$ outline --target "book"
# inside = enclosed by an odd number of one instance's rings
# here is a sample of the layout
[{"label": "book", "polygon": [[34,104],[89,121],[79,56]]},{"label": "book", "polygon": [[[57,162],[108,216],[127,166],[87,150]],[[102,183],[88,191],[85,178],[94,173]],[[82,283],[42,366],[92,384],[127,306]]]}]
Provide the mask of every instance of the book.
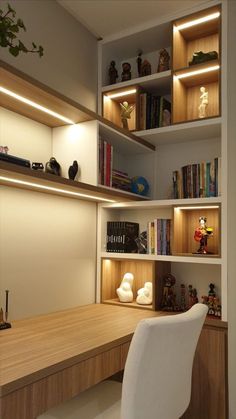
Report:
[{"label": "book", "polygon": [[107,252],[130,253],[137,253],[138,249],[137,245],[135,240],[139,237],[139,224],[137,223],[126,221],[107,221],[107,235],[106,246]]}]

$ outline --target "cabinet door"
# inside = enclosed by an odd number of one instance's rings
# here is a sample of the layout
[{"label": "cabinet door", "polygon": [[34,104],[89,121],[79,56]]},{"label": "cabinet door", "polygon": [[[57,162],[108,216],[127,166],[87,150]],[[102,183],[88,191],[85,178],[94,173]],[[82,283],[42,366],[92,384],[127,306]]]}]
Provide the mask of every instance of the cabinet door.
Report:
[{"label": "cabinet door", "polygon": [[191,402],[186,412],[182,417],[182,419],[227,419],[227,330],[223,328],[216,328],[205,326],[201,334],[198,344],[195,356],[193,368]]}]

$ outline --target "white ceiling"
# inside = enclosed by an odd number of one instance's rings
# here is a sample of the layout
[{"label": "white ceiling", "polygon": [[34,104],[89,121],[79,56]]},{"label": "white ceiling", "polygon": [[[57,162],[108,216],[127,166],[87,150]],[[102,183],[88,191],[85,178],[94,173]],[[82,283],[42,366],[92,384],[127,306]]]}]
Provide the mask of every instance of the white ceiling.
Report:
[{"label": "white ceiling", "polygon": [[206,3],[206,0],[57,0],[59,3],[98,38],[102,38],[111,35],[152,20],[158,18],[178,12],[184,12],[188,13],[188,9],[197,5]]}]

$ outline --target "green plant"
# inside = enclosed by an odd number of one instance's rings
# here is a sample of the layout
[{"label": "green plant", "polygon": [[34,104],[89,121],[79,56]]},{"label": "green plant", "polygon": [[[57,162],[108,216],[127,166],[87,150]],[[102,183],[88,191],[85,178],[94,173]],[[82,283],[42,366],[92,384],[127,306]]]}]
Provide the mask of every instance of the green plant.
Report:
[{"label": "green plant", "polygon": [[41,57],[43,56],[43,48],[41,45],[37,46],[33,41],[32,44],[32,48],[28,49],[24,44],[18,37],[18,33],[22,30],[26,31],[26,28],[22,19],[16,17],[16,13],[14,9],[8,4],[8,9],[4,14],[4,11],[0,9],[0,47],[9,48],[9,52],[14,56],[18,56],[20,52],[29,53],[27,52],[36,53]]}]

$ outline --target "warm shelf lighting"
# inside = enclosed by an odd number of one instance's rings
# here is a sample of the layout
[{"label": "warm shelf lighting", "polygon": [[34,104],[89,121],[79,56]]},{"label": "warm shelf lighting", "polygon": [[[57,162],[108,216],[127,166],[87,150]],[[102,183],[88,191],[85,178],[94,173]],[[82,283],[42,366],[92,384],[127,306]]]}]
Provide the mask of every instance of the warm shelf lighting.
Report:
[{"label": "warm shelf lighting", "polygon": [[0,93],[3,93],[17,100],[30,106],[34,108],[50,115],[66,123],[71,124],[75,124],[75,122],[67,118],[62,115],[55,112],[45,107],[40,105],[37,103],[26,98],[11,91],[7,89],[2,86],[0,86]]},{"label": "warm shelf lighting", "polygon": [[114,200],[109,199],[105,198],[102,198],[91,195],[67,190],[39,184],[38,183],[30,182],[8,177],[0,176],[0,181],[3,181],[17,185],[20,185],[32,187],[32,188],[44,190],[53,192],[65,194],[66,195],[79,197],[84,198],[92,199],[97,201],[113,203],[116,201]]},{"label": "warm shelf lighting", "polygon": [[203,206],[187,206],[175,207],[175,210],[191,210],[208,209],[218,209],[219,207],[219,205],[205,205],[207,206],[201,205]]},{"label": "warm shelf lighting", "polygon": [[209,15],[205,16],[201,18],[196,19],[182,24],[174,27],[176,31],[177,30],[182,30],[199,24],[207,22],[211,20],[213,20],[219,17],[220,16],[220,12],[216,12]]},{"label": "warm shelf lighting", "polygon": [[197,70],[184,73],[177,75],[174,76],[178,79],[181,79],[189,77],[200,74],[207,73],[209,72],[218,70],[221,67],[218,65],[214,65],[216,66],[213,66],[202,69]]},{"label": "warm shelf lighting", "polygon": [[135,89],[129,89],[131,90],[124,91],[117,93],[105,95],[110,99],[121,97],[128,95],[130,95],[136,93],[137,90]]}]

